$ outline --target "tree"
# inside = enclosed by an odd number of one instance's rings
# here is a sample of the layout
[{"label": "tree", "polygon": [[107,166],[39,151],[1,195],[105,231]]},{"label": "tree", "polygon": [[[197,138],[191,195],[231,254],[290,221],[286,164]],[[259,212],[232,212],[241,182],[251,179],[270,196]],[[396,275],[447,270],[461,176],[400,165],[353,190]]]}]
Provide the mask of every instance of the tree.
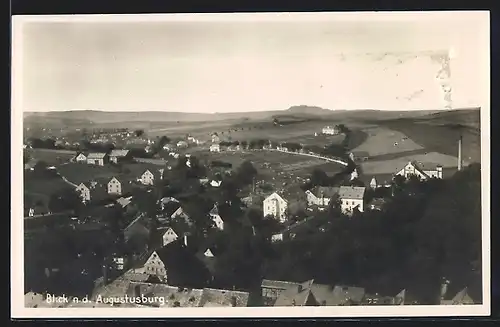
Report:
[{"label": "tree", "polygon": [[256,169],[253,165],[251,161],[245,160],[238,168],[235,175],[235,181],[241,185],[247,185],[252,183],[254,179],[257,174],[257,170]]},{"label": "tree", "polygon": [[134,132],[137,137],[140,137],[144,135],[144,130],[140,129],[136,130]]},{"label": "tree", "polygon": [[322,170],[318,168],[314,168],[311,174],[310,181],[311,179],[311,184],[314,186],[324,186],[328,185],[329,179],[328,175]]},{"label": "tree", "polygon": [[48,207],[51,212],[61,212],[65,211],[72,210],[78,211],[81,207],[82,204],[80,195],[73,189],[69,188],[57,192],[52,194],[49,199]]}]

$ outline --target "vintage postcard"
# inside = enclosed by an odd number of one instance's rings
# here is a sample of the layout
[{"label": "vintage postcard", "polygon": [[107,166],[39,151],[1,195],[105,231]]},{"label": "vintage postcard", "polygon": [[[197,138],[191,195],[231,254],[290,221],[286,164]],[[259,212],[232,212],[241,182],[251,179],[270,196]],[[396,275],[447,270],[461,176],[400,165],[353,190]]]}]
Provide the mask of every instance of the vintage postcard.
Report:
[{"label": "vintage postcard", "polygon": [[490,141],[489,12],[424,12],[117,15],[13,16],[12,41],[12,314],[14,318],[157,317],[219,318],[230,317],[341,317],[476,316],[490,315]]}]

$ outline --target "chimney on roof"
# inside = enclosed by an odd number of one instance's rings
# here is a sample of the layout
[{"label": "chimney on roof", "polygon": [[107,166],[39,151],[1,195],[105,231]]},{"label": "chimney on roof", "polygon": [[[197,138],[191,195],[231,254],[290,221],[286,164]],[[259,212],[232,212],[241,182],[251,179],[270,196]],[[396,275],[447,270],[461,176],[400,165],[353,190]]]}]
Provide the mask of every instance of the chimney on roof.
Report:
[{"label": "chimney on roof", "polygon": [[458,166],[457,168],[459,172],[462,168],[462,135],[460,134],[458,142]]},{"label": "chimney on roof", "polygon": [[188,244],[188,236],[186,232],[184,235],[184,246],[186,246],[187,248]]},{"label": "chimney on roof", "polygon": [[296,303],[295,299],[292,299],[292,306],[295,306],[296,304]]},{"label": "chimney on roof", "polygon": [[108,272],[108,268],[106,264],[103,264],[102,266],[103,282],[104,285],[107,285],[109,280]]}]

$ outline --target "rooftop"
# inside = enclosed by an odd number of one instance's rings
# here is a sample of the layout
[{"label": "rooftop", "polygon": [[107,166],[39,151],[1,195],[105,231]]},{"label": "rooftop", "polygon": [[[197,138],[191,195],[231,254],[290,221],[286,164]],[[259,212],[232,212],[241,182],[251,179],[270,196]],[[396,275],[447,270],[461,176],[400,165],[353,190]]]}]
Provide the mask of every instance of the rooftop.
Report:
[{"label": "rooftop", "polygon": [[364,197],[365,191],[365,187],[347,186],[341,186],[339,190],[339,197],[342,199],[363,199]]},{"label": "rooftop", "polygon": [[111,151],[110,156],[119,157],[124,157],[128,155],[129,151],[130,150],[122,149],[115,149]]},{"label": "rooftop", "polygon": [[322,195],[326,197],[332,197],[339,193],[339,187],[332,187],[318,186],[320,187],[316,187],[311,190],[312,193],[317,196],[321,196]]},{"label": "rooftop", "polygon": [[308,300],[313,296],[311,291],[311,287],[315,281],[312,280],[299,284],[294,288],[289,288],[280,293],[280,294],[276,300],[274,306],[290,306],[294,305],[299,306],[303,306],[307,304]]},{"label": "rooftop", "polygon": [[106,155],[106,153],[94,152],[88,154],[87,159],[104,159]]}]

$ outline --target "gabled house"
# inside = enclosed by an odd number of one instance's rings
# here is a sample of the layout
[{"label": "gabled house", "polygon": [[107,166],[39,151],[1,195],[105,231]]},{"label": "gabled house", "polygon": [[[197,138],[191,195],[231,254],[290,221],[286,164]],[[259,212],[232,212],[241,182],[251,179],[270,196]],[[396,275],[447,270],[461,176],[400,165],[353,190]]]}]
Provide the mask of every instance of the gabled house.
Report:
[{"label": "gabled house", "polygon": [[339,187],[324,187],[320,186],[306,191],[306,195],[308,206],[316,206],[325,207],[329,205],[332,198],[337,195],[339,191]]},{"label": "gabled house", "polygon": [[163,197],[160,201],[161,210],[163,211],[169,203],[179,204],[179,201],[176,199],[172,197]]},{"label": "gabled house", "polygon": [[362,212],[364,211],[365,201],[365,187],[347,186],[341,186],[339,190],[339,196],[341,203],[341,211],[345,214],[351,215],[355,210]]},{"label": "gabled house", "polygon": [[191,223],[190,218],[190,216],[186,213],[182,207],[183,206],[179,206],[178,209],[173,212],[171,216],[172,219],[183,219],[186,223],[190,224]]},{"label": "gabled house", "polygon": [[288,202],[276,192],[275,192],[264,199],[263,204],[263,212],[265,217],[270,216],[274,217],[275,219],[279,219],[280,222],[285,222],[287,218],[288,208]]},{"label": "gabled house", "polygon": [[211,279],[211,274],[203,262],[192,252],[183,245],[180,239],[151,252],[143,265],[143,269],[146,274],[157,276],[162,282],[171,285],[198,287],[205,284]]},{"label": "gabled house", "polygon": [[125,160],[131,159],[130,151],[125,149],[113,149],[109,155],[110,161],[116,164],[117,163],[123,161],[127,161]]},{"label": "gabled house", "polygon": [[144,185],[154,185],[154,183],[162,179],[162,171],[158,171],[154,170],[152,171],[148,169],[145,171],[144,171],[140,178],[140,182]]},{"label": "gabled house", "polygon": [[220,230],[224,230],[224,222],[222,218],[219,213],[218,209],[216,205],[215,204],[213,208],[209,213],[209,214],[217,229],[218,228]]},{"label": "gabled house", "polygon": [[84,184],[86,183],[80,183],[75,189],[75,190],[80,196],[83,203],[86,203],[91,201],[91,194],[90,187],[86,185]]},{"label": "gabled house", "polygon": [[94,165],[103,166],[109,161],[109,157],[108,154],[99,152],[92,152],[88,154],[87,159],[87,163],[90,164]]},{"label": "gabled house", "polygon": [[321,284],[313,284],[311,288],[316,300],[318,305],[323,306],[340,306],[361,304],[365,297],[365,289],[360,287],[356,287],[343,285],[339,285],[333,286]]},{"label": "gabled house", "polygon": [[440,165],[429,163],[418,163],[415,161],[409,161],[405,166],[395,173],[395,175],[399,175],[404,177],[407,179],[412,176],[416,176],[422,180],[426,180],[431,178],[435,178],[442,179],[443,177],[443,167]]},{"label": "gabled house", "polygon": [[170,243],[177,240],[178,238],[178,236],[176,232],[170,227],[169,227],[161,232],[163,233],[162,237],[162,246],[165,246]]},{"label": "gabled house", "polygon": [[116,177],[112,177],[107,184],[107,191],[109,195],[122,195],[122,184]]},{"label": "gabled house", "polygon": [[86,163],[87,161],[87,156],[83,153],[82,152],[78,153],[74,158],[74,161],[78,163]]}]

